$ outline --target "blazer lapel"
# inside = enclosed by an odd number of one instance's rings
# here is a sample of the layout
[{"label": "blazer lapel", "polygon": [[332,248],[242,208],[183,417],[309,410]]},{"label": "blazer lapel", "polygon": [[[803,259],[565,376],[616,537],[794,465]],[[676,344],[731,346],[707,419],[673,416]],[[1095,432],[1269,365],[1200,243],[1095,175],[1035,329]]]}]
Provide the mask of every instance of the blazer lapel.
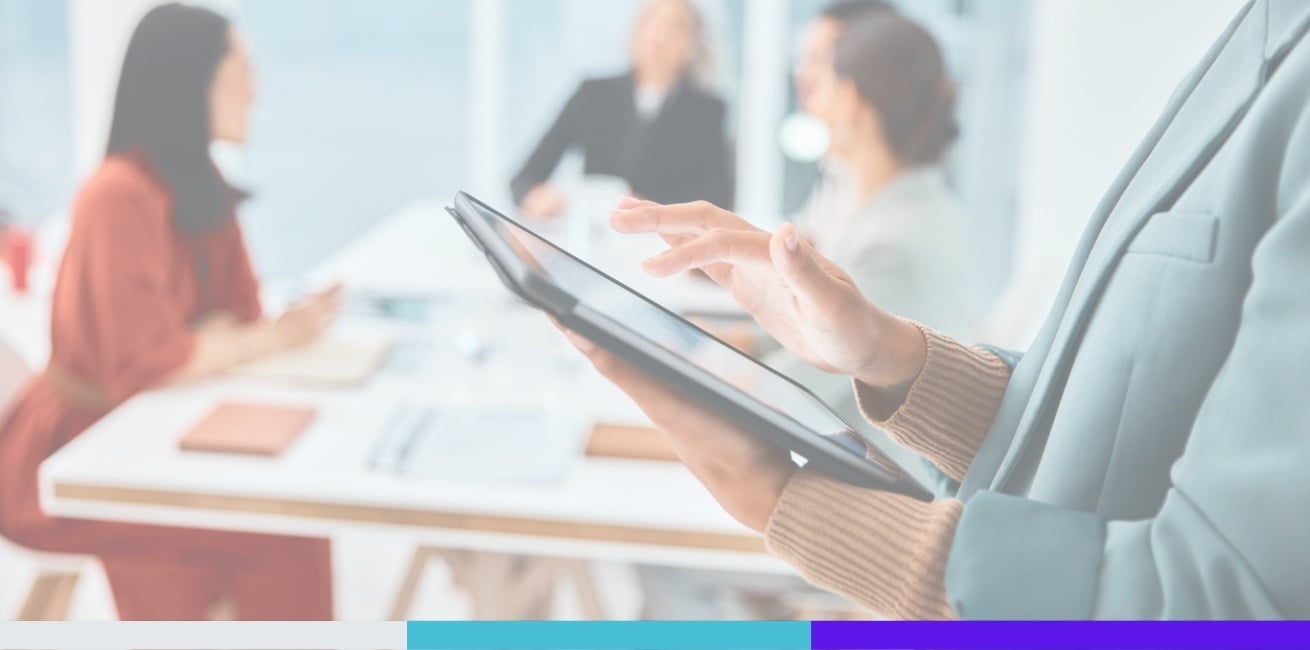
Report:
[{"label": "blazer lapel", "polygon": [[1001,490],[1036,434],[1047,426],[1048,415],[1057,402],[1085,325],[1126,246],[1153,214],[1171,205],[1209,161],[1241,119],[1264,83],[1268,24],[1267,5],[1261,0],[1248,5],[1206,56],[1190,88],[1177,94],[1153,147],[1106,216],[1071,290],[1067,307],[1056,329],[1049,348],[1050,352],[1037,375],[1035,389],[1017,425],[1014,440],[1008,446],[990,485]]}]

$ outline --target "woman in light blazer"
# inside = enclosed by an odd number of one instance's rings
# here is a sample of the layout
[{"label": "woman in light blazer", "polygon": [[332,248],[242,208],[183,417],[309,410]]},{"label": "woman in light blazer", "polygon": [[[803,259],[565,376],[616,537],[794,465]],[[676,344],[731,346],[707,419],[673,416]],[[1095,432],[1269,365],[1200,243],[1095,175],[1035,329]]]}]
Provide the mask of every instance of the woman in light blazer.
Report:
[{"label": "woman in light blazer", "polygon": [[[958,337],[969,337],[977,327],[978,314],[971,285],[977,271],[965,212],[947,179],[942,161],[956,137],[955,93],[938,46],[928,31],[883,5],[858,5],[864,13],[845,22],[835,32],[825,18],[815,22],[805,37],[803,61],[795,73],[801,108],[822,121],[831,135],[824,176],[815,188],[797,223],[798,232],[816,251],[845,270],[865,296],[891,312]],[[794,378],[844,414],[858,418],[847,379],[820,371],[783,349],[765,356],[765,363]]]},{"label": "woman in light blazer", "polygon": [[817,21],[806,38],[807,59],[795,72],[801,108],[824,124],[831,137],[823,174],[796,224],[801,235],[821,254],[846,269],[866,296],[897,313],[959,336],[969,336],[976,318],[967,289],[975,272],[964,210],[946,178],[943,160],[957,136],[954,84],[947,75],[941,51],[931,34],[887,7],[846,23],[829,45],[826,23]]},{"label": "woman in light blazer", "polygon": [[968,344],[896,317],[861,296],[848,275],[819,255],[786,224],[775,233],[761,232],[727,212],[696,204],[663,207],[629,200],[611,218],[619,231],[675,233],[677,245],[644,264],[657,276],[699,266],[732,289],[766,329],[800,357],[852,378],[864,412],[899,440],[929,456],[959,487],[931,503],[839,483],[810,468],[797,468],[786,454],[578,338],[572,337],[603,373],[630,394],[668,435],[685,462],[730,513],[765,536],[769,548],[813,581],[886,616],[912,618],[1310,618],[1310,522],[1310,403],[1303,397],[1310,378],[1310,85],[1309,3],[1293,0],[1252,0],[1188,78],[1095,212],[1053,310],[1031,349],[1021,355]]}]

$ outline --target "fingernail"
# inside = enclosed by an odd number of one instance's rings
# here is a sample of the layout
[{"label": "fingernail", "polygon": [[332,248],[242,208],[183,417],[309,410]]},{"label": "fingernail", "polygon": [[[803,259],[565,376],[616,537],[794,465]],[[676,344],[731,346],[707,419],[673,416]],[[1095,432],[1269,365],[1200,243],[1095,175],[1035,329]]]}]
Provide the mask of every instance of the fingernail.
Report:
[{"label": "fingernail", "polygon": [[797,251],[799,247],[799,239],[797,233],[793,230],[785,240],[785,245],[788,251],[793,253]]}]

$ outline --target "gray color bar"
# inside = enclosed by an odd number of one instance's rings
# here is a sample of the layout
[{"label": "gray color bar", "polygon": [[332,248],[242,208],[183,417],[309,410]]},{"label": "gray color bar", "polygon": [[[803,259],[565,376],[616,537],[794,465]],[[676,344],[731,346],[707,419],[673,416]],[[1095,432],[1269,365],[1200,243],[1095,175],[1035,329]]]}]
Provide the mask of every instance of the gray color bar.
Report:
[{"label": "gray color bar", "polygon": [[402,622],[0,622],[0,647],[4,650],[167,650],[404,650],[406,646],[406,623]]}]

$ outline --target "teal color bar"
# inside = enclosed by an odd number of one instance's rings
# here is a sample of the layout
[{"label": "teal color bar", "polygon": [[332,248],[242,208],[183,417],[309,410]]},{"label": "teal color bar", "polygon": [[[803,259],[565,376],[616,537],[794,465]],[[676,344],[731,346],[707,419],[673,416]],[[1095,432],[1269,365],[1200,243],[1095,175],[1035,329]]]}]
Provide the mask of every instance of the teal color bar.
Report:
[{"label": "teal color bar", "polygon": [[765,622],[685,621],[576,622],[572,621],[454,621],[428,622],[410,621],[407,626],[407,648],[413,650],[810,650],[810,623],[806,621]]}]

